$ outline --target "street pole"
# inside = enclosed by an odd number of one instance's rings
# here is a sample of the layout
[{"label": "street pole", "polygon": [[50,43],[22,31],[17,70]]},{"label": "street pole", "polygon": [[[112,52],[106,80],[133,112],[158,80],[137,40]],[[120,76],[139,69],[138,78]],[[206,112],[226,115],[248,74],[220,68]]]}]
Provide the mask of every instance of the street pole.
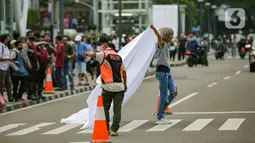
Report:
[{"label": "street pole", "polygon": [[96,32],[100,31],[99,30],[99,24],[98,11],[98,0],[93,0],[93,22],[95,26],[96,24]]},{"label": "street pole", "polygon": [[59,24],[60,30],[60,36],[64,36],[64,0],[60,0],[59,5],[59,17],[60,23],[59,21],[60,26]]},{"label": "street pole", "polygon": [[189,2],[189,21],[190,25],[189,23],[190,28],[190,32],[192,32],[192,26],[193,28],[192,21],[192,16],[193,18],[192,9],[191,2]]},{"label": "street pole", "polygon": [[207,17],[208,23],[208,49],[210,52],[210,7],[208,7],[208,19]]},{"label": "street pole", "polygon": [[8,26],[9,24],[9,27],[10,25],[9,30],[12,35],[13,31],[13,0],[9,0],[9,14],[10,18]]},{"label": "street pole", "polygon": [[177,0],[178,12],[178,30],[177,35],[178,33],[177,37],[179,40],[180,32],[180,0]]},{"label": "street pole", "polygon": [[202,16],[203,18],[202,11],[202,3],[200,1],[199,5],[200,5],[199,11],[200,15],[200,36],[204,35],[203,34],[203,21]]},{"label": "street pole", "polygon": [[119,42],[119,48],[120,50],[122,43],[121,45],[122,41],[122,33],[121,29],[122,25],[121,27],[122,15],[121,16],[122,12],[122,0],[119,0],[119,19],[118,28]]}]

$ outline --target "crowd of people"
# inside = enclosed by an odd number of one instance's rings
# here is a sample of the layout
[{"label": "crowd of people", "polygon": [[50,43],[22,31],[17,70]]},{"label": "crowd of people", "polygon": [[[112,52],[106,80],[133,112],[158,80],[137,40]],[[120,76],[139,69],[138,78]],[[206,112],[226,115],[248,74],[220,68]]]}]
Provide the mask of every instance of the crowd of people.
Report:
[{"label": "crowd of people", "polygon": [[[0,92],[3,96],[4,91],[6,91],[8,99],[5,101],[12,102],[21,102],[26,100],[22,97],[27,93],[27,100],[36,100],[45,98],[42,96],[46,79],[47,69],[51,68],[52,81],[56,91],[61,91],[69,89],[74,90],[75,86],[87,86],[91,84],[91,80],[93,81],[96,77],[100,75],[99,64],[94,58],[85,57],[82,51],[98,51],[100,47],[96,38],[90,38],[82,35],[78,35],[73,38],[66,36],[55,36],[54,44],[50,34],[39,35],[31,30],[27,32],[27,37],[22,37],[19,33],[15,32],[12,35],[4,34],[0,36]],[[118,46],[116,36],[109,36],[109,46],[116,51],[120,50]],[[123,46],[125,46],[131,39],[124,38]],[[76,75],[78,76],[77,81],[76,80]]]}]

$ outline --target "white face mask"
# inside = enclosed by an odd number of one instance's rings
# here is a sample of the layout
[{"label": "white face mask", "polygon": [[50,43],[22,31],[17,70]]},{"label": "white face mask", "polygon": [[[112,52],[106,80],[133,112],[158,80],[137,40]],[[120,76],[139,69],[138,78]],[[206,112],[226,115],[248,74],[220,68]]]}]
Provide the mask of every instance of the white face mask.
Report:
[{"label": "white face mask", "polygon": [[104,50],[104,46],[106,45],[100,45],[102,46],[97,46],[97,51],[103,51]]},{"label": "white face mask", "polygon": [[97,46],[97,51],[102,51],[103,50],[103,46]]}]

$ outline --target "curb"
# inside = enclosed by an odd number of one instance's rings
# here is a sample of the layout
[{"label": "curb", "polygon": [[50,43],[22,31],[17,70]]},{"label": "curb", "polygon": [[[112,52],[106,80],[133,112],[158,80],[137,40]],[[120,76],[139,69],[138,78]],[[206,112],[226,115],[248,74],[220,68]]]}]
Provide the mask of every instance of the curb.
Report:
[{"label": "curb", "polygon": [[[84,92],[91,91],[97,86],[95,85],[89,85],[91,86],[81,87],[74,90],[68,90],[61,92],[53,94],[44,94],[42,95],[46,98],[44,100],[40,99],[36,101],[29,100],[22,102],[16,102],[12,104],[8,104],[0,109],[0,113],[3,113],[26,107],[42,103],[57,99],[76,94]],[[145,77],[151,76],[155,74],[156,73],[156,69],[154,68],[150,69],[148,69],[145,75]],[[183,63],[172,64],[170,65],[174,67],[178,66],[181,66],[186,64],[184,61]]]}]

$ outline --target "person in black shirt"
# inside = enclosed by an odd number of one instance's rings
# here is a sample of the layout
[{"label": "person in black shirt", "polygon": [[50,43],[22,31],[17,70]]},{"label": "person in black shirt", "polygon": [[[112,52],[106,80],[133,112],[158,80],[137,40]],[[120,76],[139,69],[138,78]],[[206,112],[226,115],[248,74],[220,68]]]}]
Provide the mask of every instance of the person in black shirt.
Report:
[{"label": "person in black shirt", "polygon": [[179,44],[178,55],[178,59],[179,61],[184,60],[185,56],[185,48],[187,44],[187,40],[184,34],[181,34],[181,38],[179,40]]}]

